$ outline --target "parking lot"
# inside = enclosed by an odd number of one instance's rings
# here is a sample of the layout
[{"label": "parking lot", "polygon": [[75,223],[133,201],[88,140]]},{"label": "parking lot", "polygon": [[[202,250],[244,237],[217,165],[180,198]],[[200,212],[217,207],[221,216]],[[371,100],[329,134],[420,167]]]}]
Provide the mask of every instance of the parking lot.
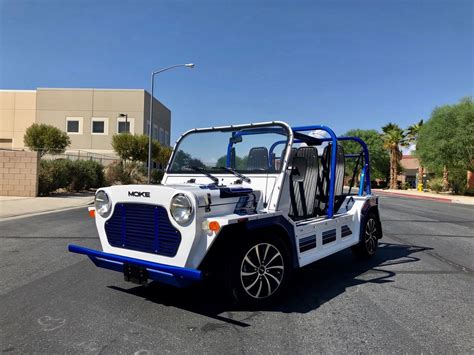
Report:
[{"label": "parking lot", "polygon": [[100,248],[93,220],[89,218],[84,208],[0,222],[0,351],[6,353],[103,353],[107,354],[190,353],[428,353],[466,353],[474,351],[473,294],[474,206],[463,205],[398,197],[382,196],[381,212],[384,234],[376,257],[368,261],[356,260],[348,250],[329,257],[299,271],[278,304],[258,311],[239,308],[228,302],[218,289],[206,284],[180,290],[158,285],[144,287],[124,282],[118,273],[95,268],[87,258],[67,252],[67,244],[72,243],[94,248]]}]

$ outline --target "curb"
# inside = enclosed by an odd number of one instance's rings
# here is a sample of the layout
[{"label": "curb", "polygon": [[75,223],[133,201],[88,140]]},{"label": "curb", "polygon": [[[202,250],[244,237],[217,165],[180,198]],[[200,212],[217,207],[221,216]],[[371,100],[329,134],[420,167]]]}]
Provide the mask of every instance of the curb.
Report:
[{"label": "curb", "polygon": [[76,206],[58,209],[54,209],[43,211],[26,214],[3,217],[0,220],[1,222],[19,219],[37,216],[55,213],[67,211],[77,209],[83,208],[87,208],[90,204],[85,204],[87,205]]},{"label": "curb", "polygon": [[[379,195],[384,195],[388,196],[393,195],[393,196],[409,198],[418,199],[422,199],[426,200],[437,201],[447,203],[453,203],[453,200],[449,198],[438,197],[428,196],[422,196],[410,194],[399,193],[395,192],[391,192],[380,190],[374,190],[375,193]],[[463,203],[461,202],[457,202],[456,200],[456,203]]]}]

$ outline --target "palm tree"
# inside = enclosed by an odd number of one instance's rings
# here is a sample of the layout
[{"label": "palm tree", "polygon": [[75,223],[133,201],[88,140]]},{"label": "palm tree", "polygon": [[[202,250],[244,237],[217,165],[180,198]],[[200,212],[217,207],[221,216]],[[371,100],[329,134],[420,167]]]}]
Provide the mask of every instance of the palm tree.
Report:
[{"label": "palm tree", "polygon": [[402,156],[401,147],[407,147],[409,143],[406,132],[398,125],[393,123],[389,123],[382,127],[382,137],[383,143],[385,148],[389,150],[390,158],[390,189],[396,189],[397,185],[398,167]]},{"label": "palm tree", "polygon": [[[410,125],[407,129],[407,138],[409,143],[417,145],[416,144],[420,130],[423,124],[423,119],[421,119],[418,123]],[[418,185],[421,181],[422,183],[422,179],[424,172],[424,168],[422,165],[421,161],[419,162],[418,173]]]}]

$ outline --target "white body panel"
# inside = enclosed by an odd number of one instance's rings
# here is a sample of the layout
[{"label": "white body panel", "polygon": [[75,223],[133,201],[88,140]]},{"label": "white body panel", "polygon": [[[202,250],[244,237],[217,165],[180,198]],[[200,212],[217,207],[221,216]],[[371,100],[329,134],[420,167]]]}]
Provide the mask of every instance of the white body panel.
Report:
[{"label": "white body panel", "polygon": [[[214,174],[220,181],[217,187],[209,177],[199,173],[173,174],[165,174],[162,181],[163,185],[125,185],[115,186],[99,189],[107,193],[112,203],[112,211],[105,218],[96,213],[96,223],[102,246],[104,252],[167,265],[197,269],[219,235],[205,228],[210,221],[217,221],[221,227],[241,222],[250,223],[255,220],[278,217],[283,217],[290,227],[290,242],[295,246],[297,265],[301,267],[358,243],[362,218],[361,212],[366,202],[371,199],[372,195],[348,197],[331,220],[323,216],[295,222],[288,217],[290,206],[289,180],[290,172],[287,168],[289,156],[289,149],[282,159],[282,171],[278,173],[245,174],[252,182],[237,182],[238,178],[230,173]],[[161,206],[166,210],[171,224],[181,235],[181,241],[175,256],[171,257],[113,246],[109,243],[105,230],[106,221],[114,214],[115,206],[121,203],[134,203]],[[170,212],[171,199],[177,194],[187,195],[193,206],[193,218],[189,224],[182,226],[175,221]],[[236,213],[236,206],[241,196],[223,196],[221,189],[252,189],[251,194],[255,196],[256,204],[253,213],[244,215]],[[146,192],[148,196],[132,196],[129,191]],[[290,129],[287,147],[292,147],[293,135]]]},{"label": "white body panel", "polygon": [[[354,197],[355,201],[351,209],[347,212],[335,215],[333,219],[317,218],[311,220],[299,222],[296,226],[297,246],[301,240],[315,235],[316,241],[316,247],[302,252],[298,249],[298,257],[300,267],[306,265],[342,250],[359,243],[359,236],[361,221],[361,209],[367,198],[365,197]],[[336,240],[326,243],[323,242],[323,233],[332,231],[336,230]],[[342,237],[342,226],[347,226],[351,231],[350,235]],[[345,210],[344,206],[341,206],[340,211]]]},{"label": "white body panel", "polygon": [[[168,211],[170,222],[181,234],[181,242],[176,256],[170,257],[111,246],[108,241],[105,231],[105,223],[114,212],[114,208],[106,219],[96,215],[96,223],[104,253],[105,252],[167,265],[192,268],[197,269],[218,235],[202,228],[204,221],[216,221],[222,226],[237,223],[244,218],[248,221],[287,215],[287,211],[266,211],[261,209],[261,213],[242,216],[233,212],[239,198],[232,198],[220,199],[218,190],[207,190],[195,184],[178,185],[174,184],[169,186],[149,185],[133,185],[115,186],[103,189],[110,197],[113,202],[113,208],[119,203],[139,203],[164,206],[169,212],[169,205],[172,197],[178,193],[184,193],[193,201],[195,217],[189,225],[182,226],[175,222]],[[327,219],[323,217],[302,221],[296,223],[285,217],[293,225],[299,266],[303,266],[358,243],[361,215],[361,209],[364,203],[370,196],[354,197],[354,204],[348,212],[336,215],[333,219]],[[300,241],[312,236],[316,239],[316,247],[305,251],[300,251]],[[265,183],[266,177],[252,178],[252,184],[247,186],[254,188],[253,181],[259,187],[263,185],[268,185],[268,194],[271,194],[272,183]],[[329,243],[323,244],[323,233],[336,229],[336,240]],[[210,192],[212,204],[210,213],[205,211],[204,203],[204,196]],[[130,190],[142,192],[150,192],[150,197],[133,197],[127,195]],[[349,236],[342,237],[340,228],[344,225],[348,226],[352,232]],[[264,197],[262,193],[258,206],[262,208]],[[196,177],[196,182],[204,182],[205,177]],[[183,177],[169,177],[169,181],[183,179]],[[275,176],[269,177],[269,181],[276,181]],[[234,179],[227,176],[223,180]],[[287,204],[281,204],[287,209]],[[345,209],[343,204],[340,210]]]}]

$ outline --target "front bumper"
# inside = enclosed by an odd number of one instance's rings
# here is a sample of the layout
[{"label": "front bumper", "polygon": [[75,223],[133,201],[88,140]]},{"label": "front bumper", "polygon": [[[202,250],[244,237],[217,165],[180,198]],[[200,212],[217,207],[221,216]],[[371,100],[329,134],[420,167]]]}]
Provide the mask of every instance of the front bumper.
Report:
[{"label": "front bumper", "polygon": [[128,264],[140,267],[144,267],[148,272],[148,277],[152,280],[172,285],[178,287],[184,287],[198,281],[202,280],[202,275],[201,271],[193,269],[171,266],[123,256],[103,252],[71,244],[67,247],[70,252],[87,255],[96,266],[99,267],[123,273],[124,271],[124,264]]}]

